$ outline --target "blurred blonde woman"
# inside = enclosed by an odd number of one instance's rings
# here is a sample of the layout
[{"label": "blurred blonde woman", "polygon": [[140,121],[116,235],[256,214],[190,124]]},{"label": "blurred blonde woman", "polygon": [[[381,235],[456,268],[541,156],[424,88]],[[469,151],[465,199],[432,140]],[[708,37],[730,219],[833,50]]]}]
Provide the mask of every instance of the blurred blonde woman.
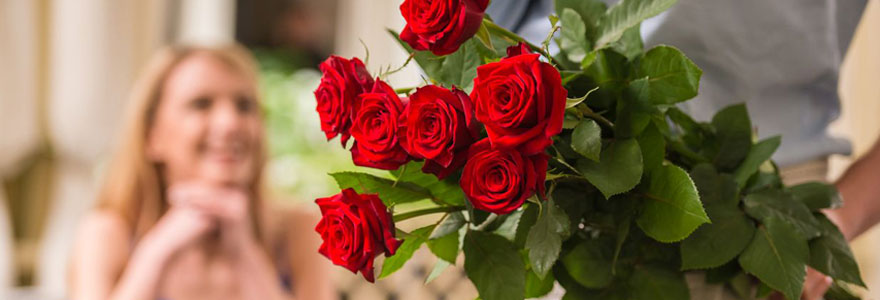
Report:
[{"label": "blurred blonde woman", "polygon": [[133,90],[121,143],[109,168],[95,209],[85,220],[79,231],[71,265],[70,297],[75,300],[103,300],[278,299],[330,299],[334,297],[326,262],[316,251],[320,242],[313,230],[316,219],[307,214],[273,207],[261,193],[261,177],[264,161],[264,130],[258,98],[255,66],[248,52],[239,46],[216,48],[171,47],[158,52]]}]

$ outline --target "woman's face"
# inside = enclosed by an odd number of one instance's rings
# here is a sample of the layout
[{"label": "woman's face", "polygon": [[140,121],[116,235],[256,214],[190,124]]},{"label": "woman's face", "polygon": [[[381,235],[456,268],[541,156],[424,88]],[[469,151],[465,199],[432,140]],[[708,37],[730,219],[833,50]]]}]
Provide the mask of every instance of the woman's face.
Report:
[{"label": "woman's face", "polygon": [[161,163],[164,167],[164,175],[170,184],[186,181],[201,181],[215,184],[241,186],[249,184],[256,175],[257,153],[260,147],[262,126],[259,107],[256,98],[255,83],[219,59],[204,53],[189,55],[170,72],[161,90],[159,102],[153,124],[148,136],[147,154],[152,161]]}]

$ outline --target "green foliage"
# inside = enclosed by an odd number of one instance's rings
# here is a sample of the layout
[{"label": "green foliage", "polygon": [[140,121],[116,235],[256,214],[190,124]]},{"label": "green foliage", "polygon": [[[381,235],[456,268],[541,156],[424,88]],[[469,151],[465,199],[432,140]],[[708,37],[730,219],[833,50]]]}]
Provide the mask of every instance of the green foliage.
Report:
[{"label": "green foliage", "polygon": [[674,242],[682,240],[689,235],[699,226],[710,221],[703,208],[696,189],[691,179],[686,172],[679,167],[672,165],[665,165],[650,174],[650,181],[648,189],[644,193],[644,205],[641,213],[637,220],[639,227],[648,235],[661,242]]},{"label": "green foliage", "polygon": [[450,179],[440,180],[434,175],[420,172],[424,162],[417,162],[413,161],[403,166],[397,170],[391,172],[391,175],[399,182],[410,183],[427,189],[433,197],[442,202],[452,205],[463,205],[465,196],[463,192],[456,181]]},{"label": "green foliage", "polygon": [[756,276],[765,284],[781,292],[789,299],[799,299],[806,272],[805,265],[809,255],[809,250],[806,240],[801,235],[797,234],[796,230],[783,219],[771,217],[764,220],[763,226],[759,227],[752,241],[739,258],[739,263],[745,271]]},{"label": "green foliage", "polygon": [[646,52],[639,62],[635,77],[637,78],[648,77],[650,97],[655,104],[672,104],[693,98],[697,94],[700,78],[702,71],[676,48],[669,46],[657,46]]},{"label": "green foliage", "polygon": [[682,269],[704,269],[718,267],[737,257],[751,241],[755,231],[755,227],[753,223],[742,211],[719,205],[705,207],[713,223],[703,225],[681,243]]},{"label": "green foliage", "polygon": [[638,25],[643,21],[664,11],[677,2],[676,0],[628,0],[624,1],[620,1],[617,5],[610,7],[600,21],[594,44],[594,49],[600,49],[613,42],[618,40],[628,29]]},{"label": "green foliage", "polygon": [[690,297],[687,284],[682,273],[662,268],[650,266],[645,266],[636,268],[629,280],[631,289],[629,299],[640,300],[668,300],[689,299]]},{"label": "green foliage", "polygon": [[377,277],[380,279],[389,276],[401,268],[412,256],[416,250],[418,250],[421,245],[427,241],[428,236],[435,227],[432,225],[417,229],[404,238],[404,242],[398,248],[394,255],[389,257],[384,261],[380,275]]},{"label": "green foliage", "polygon": [[576,126],[572,134],[572,141],[571,145],[572,149],[585,157],[599,163],[602,143],[601,136],[601,129],[595,121],[590,119],[585,119]]},{"label": "green foliage", "polygon": [[818,211],[825,208],[835,208],[842,205],[842,200],[838,191],[834,185],[818,182],[807,182],[789,188],[789,191],[794,198],[802,202],[812,211]]},{"label": "green foliage", "polygon": [[612,271],[612,249],[605,244],[597,240],[582,241],[568,253],[560,259],[571,278],[584,287],[591,288],[603,288],[610,284],[613,276]]},{"label": "green foliage", "polygon": [[590,47],[587,40],[586,31],[586,26],[582,18],[575,10],[568,8],[564,8],[561,15],[561,25],[562,29],[560,39],[560,47],[564,53],[566,53],[569,60],[577,62],[582,61],[585,57]]},{"label": "green foliage", "polygon": [[432,197],[430,191],[425,188],[415,184],[403,182],[397,182],[384,178],[364,173],[352,172],[339,172],[330,174],[336,181],[340,189],[352,188],[359,193],[363,193],[378,194],[386,206],[411,202]]},{"label": "green foliage", "polygon": [[565,212],[558,208],[552,199],[544,204],[541,214],[535,223],[531,228],[528,235],[525,246],[529,251],[529,260],[533,270],[540,278],[544,278],[557,260],[562,242],[565,239],[570,235],[569,229],[570,225],[568,217]]},{"label": "green foliage", "polygon": [[427,242],[428,247],[437,257],[453,264],[455,263],[459,251],[459,236],[458,231],[456,231],[438,238],[428,239]]},{"label": "green foliage", "polygon": [[771,218],[776,218],[780,220],[784,220],[795,227],[800,235],[806,239],[817,237],[821,234],[819,223],[803,202],[797,201],[790,195],[780,190],[763,190],[746,196],[743,201],[746,213],[755,218],[764,222]]},{"label": "green foliage", "polygon": [[511,242],[494,234],[472,230],[467,233],[464,240],[465,263],[464,267],[468,277],[474,284],[479,292],[481,298],[487,300],[497,300],[524,299],[526,275],[524,265],[516,248]]},{"label": "green foliage", "polygon": [[631,190],[640,182],[643,170],[642,155],[637,141],[632,139],[613,141],[609,147],[601,151],[599,163],[588,159],[581,159],[577,160],[577,169],[588,181],[599,189],[606,198]]},{"label": "green foliage", "polygon": [[809,266],[827,275],[840,280],[866,287],[859,275],[859,269],[844,237],[833,223],[824,216],[819,216],[818,218],[821,227],[822,235],[818,238],[811,240],[809,244],[810,251]]}]

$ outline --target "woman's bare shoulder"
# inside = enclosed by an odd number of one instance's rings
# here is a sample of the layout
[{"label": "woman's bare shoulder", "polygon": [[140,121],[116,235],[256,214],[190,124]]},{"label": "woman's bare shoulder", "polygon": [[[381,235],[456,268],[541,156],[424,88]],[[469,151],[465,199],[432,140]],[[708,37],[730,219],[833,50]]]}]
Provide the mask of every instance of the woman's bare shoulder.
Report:
[{"label": "woman's bare shoulder", "polygon": [[130,250],[132,234],[128,224],[123,217],[113,212],[102,210],[93,210],[84,217],[80,225],[77,233],[74,257],[81,257],[86,256],[93,257],[103,260],[125,260]]}]

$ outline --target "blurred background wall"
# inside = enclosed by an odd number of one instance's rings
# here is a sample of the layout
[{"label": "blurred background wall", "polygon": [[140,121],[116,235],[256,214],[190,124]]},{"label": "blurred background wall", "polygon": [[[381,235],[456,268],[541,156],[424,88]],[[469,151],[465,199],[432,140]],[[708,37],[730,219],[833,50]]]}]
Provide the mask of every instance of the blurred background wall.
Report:
[{"label": "blurred background wall", "polygon": [[[151,53],[168,43],[214,44],[237,41],[249,47],[260,62],[261,82],[271,158],[266,172],[279,201],[308,204],[315,198],[337,192],[327,172],[352,169],[348,153],[333,142],[327,143],[320,131],[312,93],[320,80],[316,65],[329,54],[366,58],[365,46],[369,51],[368,69],[373,73],[402,65],[407,56],[387,33],[386,28],[401,30],[404,23],[397,10],[400,0],[0,0],[0,191],[0,291],[25,299],[63,299],[68,255],[79,217],[91,207],[104,164],[112,149],[129,88]],[[853,139],[854,156],[833,158],[831,179],[839,175],[848,163],[866,151],[880,133],[880,50],[880,0],[871,0],[846,60],[840,84],[844,112],[833,131]],[[474,293],[460,271],[449,271],[427,286],[420,285],[434,260],[419,252],[406,269],[372,287],[345,271],[337,275],[341,291],[351,299],[370,299],[394,297],[408,299],[458,299]],[[880,244],[880,229],[876,229],[853,244],[874,299],[880,299],[880,260],[875,250]],[[418,69],[411,65],[387,78],[394,87],[414,86],[421,82]]]}]

